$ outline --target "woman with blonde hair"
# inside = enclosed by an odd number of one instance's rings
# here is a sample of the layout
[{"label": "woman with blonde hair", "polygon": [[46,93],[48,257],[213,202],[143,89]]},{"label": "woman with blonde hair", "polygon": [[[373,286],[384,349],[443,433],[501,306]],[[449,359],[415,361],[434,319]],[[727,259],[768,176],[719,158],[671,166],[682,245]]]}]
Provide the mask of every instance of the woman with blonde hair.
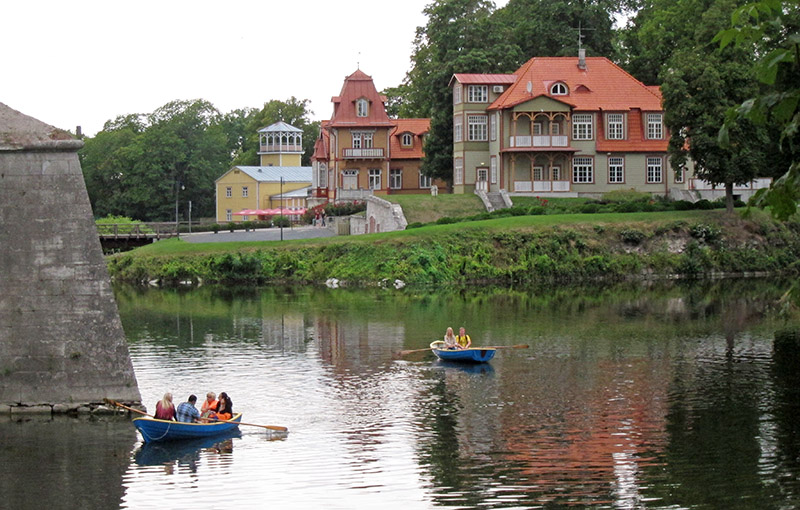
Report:
[{"label": "woman with blonde hair", "polygon": [[172,401],[173,398],[171,393],[167,392],[159,402],[157,402],[156,407],[155,418],[163,420],[175,420],[176,409]]},{"label": "woman with blonde hair", "polygon": [[454,349],[458,348],[458,344],[456,336],[454,334],[452,327],[448,327],[444,336],[444,343],[446,349]]}]

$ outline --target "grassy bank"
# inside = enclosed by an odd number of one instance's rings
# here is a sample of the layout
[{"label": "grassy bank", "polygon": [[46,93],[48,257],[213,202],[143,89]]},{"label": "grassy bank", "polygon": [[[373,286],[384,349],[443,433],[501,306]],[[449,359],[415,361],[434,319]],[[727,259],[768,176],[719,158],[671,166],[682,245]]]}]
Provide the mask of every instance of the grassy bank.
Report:
[{"label": "grassy bank", "polygon": [[720,272],[729,273],[798,271],[800,250],[800,223],[777,223],[761,212],[746,220],[716,211],[678,211],[654,213],[625,213],[525,216],[443,225],[433,225],[399,232],[298,241],[191,244],[178,240],[164,241],[108,258],[110,274],[117,280],[135,282],[158,280],[167,285],[186,280],[227,283],[321,283],[331,278],[359,285],[398,279],[410,284],[435,284],[484,282],[509,283],[535,283],[547,281],[578,281],[597,278],[616,279],[644,275],[678,275],[693,277]]}]

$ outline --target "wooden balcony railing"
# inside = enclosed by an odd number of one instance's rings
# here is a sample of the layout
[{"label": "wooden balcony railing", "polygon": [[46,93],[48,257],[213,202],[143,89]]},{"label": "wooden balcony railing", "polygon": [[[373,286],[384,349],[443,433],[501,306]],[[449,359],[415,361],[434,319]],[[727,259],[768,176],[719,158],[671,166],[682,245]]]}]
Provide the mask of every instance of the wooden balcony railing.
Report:
[{"label": "wooden balcony railing", "polygon": [[361,159],[376,159],[384,157],[384,148],[345,148],[342,150],[344,158]]}]

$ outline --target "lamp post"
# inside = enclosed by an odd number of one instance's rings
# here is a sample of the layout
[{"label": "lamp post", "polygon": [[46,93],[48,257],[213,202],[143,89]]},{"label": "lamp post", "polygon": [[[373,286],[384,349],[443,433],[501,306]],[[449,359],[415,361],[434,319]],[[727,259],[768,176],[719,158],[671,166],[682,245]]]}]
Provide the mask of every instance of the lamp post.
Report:
[{"label": "lamp post", "polygon": [[283,214],[283,176],[281,176],[280,179],[280,208],[281,216],[282,218],[280,227],[281,231],[281,241],[283,241],[283,218],[286,218]]},{"label": "lamp post", "polygon": [[180,235],[179,230],[179,191],[185,189],[185,186],[178,180],[176,180],[175,189],[175,222],[176,234],[179,238]]}]

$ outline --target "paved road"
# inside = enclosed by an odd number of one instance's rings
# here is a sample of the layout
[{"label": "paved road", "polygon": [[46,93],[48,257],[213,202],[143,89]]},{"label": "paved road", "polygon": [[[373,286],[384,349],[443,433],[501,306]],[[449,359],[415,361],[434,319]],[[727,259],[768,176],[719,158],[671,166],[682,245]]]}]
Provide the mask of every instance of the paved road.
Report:
[{"label": "paved road", "polygon": [[[276,241],[281,239],[281,229],[273,227],[268,229],[259,229],[248,232],[241,230],[237,230],[233,232],[220,230],[220,233],[207,232],[187,234],[181,234],[180,238],[187,242],[196,243],[228,242],[251,241]],[[302,227],[283,228],[283,240],[302,239],[306,239],[335,236],[336,234],[332,229],[326,228],[319,228],[311,226],[300,226]]]}]

